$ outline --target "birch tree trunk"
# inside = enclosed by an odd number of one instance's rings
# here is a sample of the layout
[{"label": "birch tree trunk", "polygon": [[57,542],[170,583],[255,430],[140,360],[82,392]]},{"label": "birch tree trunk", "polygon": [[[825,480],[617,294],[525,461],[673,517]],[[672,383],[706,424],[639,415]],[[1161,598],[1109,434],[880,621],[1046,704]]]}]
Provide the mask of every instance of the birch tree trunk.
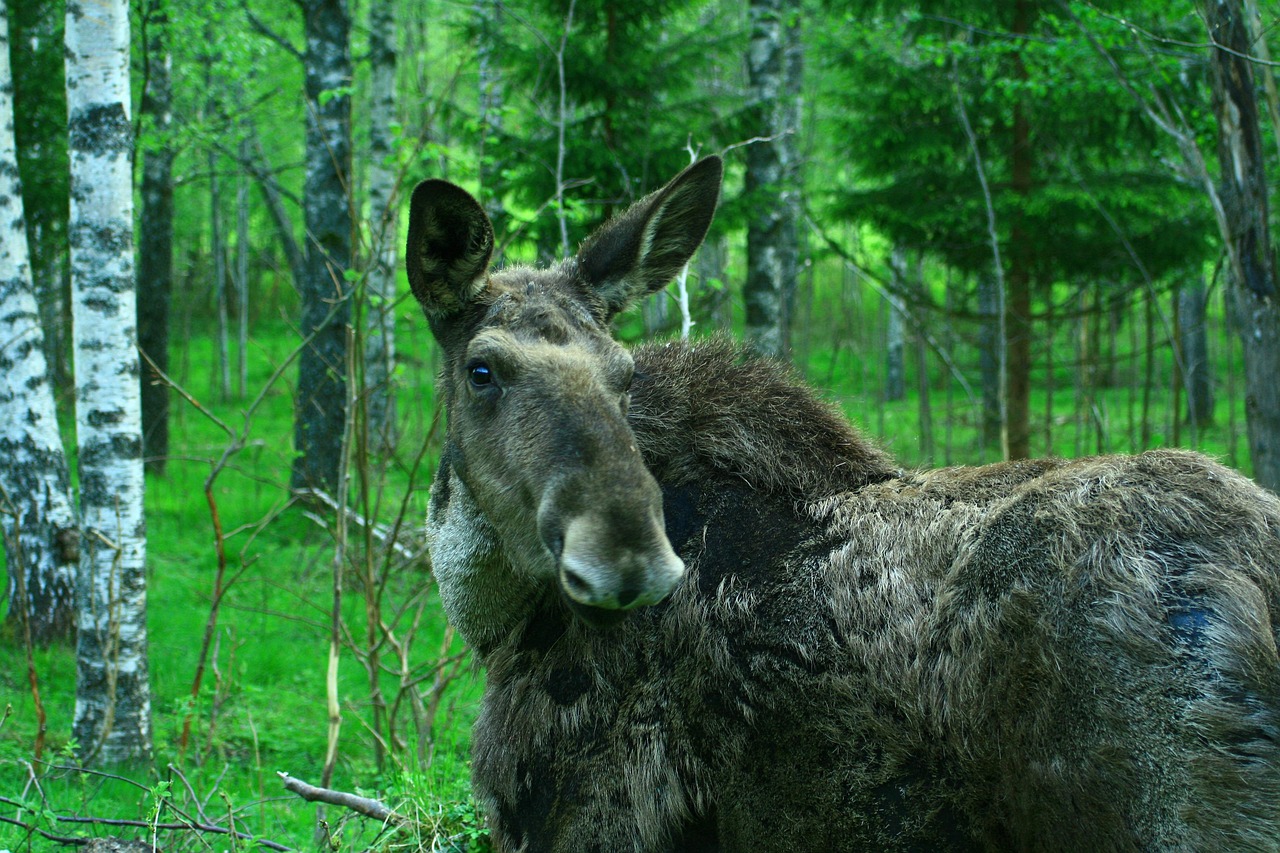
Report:
[{"label": "birch tree trunk", "polygon": [[1256,481],[1274,491],[1280,491],[1280,355],[1280,298],[1268,221],[1268,196],[1250,42],[1241,0],[1202,0],[1201,9],[1215,46],[1211,50],[1213,107],[1218,126],[1219,190],[1222,208],[1220,223],[1227,251],[1229,291],[1243,345],[1248,443]]},{"label": "birch tree trunk", "polygon": [[[168,351],[169,312],[172,288],[173,224],[173,151],[170,141],[172,89],[171,80],[171,58],[168,48],[168,20],[164,0],[157,0],[144,12],[148,17],[146,49],[149,55],[149,75],[141,103],[142,112],[149,118],[154,140],[145,153],[142,178],[137,287],[138,291],[138,343],[141,350],[159,370],[167,373],[169,364]],[[146,470],[163,475],[168,449],[169,389],[150,366],[143,366],[141,393],[143,449]]]},{"label": "birch tree trunk", "polygon": [[319,489],[332,494],[337,487],[347,407],[347,333],[351,319],[350,286],[346,277],[351,265],[352,221],[348,191],[351,174],[351,114],[349,88],[352,82],[350,50],[350,20],[346,0],[305,0],[302,4],[305,19],[306,167],[304,213],[306,229],[305,274],[300,286],[302,301],[302,333],[310,339],[300,355],[295,407],[295,445],[299,454],[294,465],[291,484],[294,489]]},{"label": "birch tree trunk", "polygon": [[0,347],[0,509],[9,582],[8,621],[17,628],[25,627],[32,642],[42,644],[70,640],[74,634],[74,597],[79,535],[69,489],[68,469],[58,426],[53,392],[49,382],[42,327],[32,279],[15,142],[7,0],[0,0]]},{"label": "birch tree trunk", "polygon": [[478,85],[479,90],[478,119],[480,130],[479,178],[483,194],[483,205],[492,222],[501,223],[506,216],[497,178],[501,173],[502,165],[500,140],[503,124],[503,83],[496,60],[499,48],[497,42],[501,24],[502,7],[501,0],[475,0],[474,7],[478,30],[477,47]]},{"label": "birch tree trunk", "polygon": [[394,387],[396,274],[399,225],[395,154],[396,67],[397,69],[395,0],[375,0],[370,9],[369,54],[371,73],[369,197],[370,201],[370,266],[366,276],[366,315],[364,349],[366,416],[369,439],[372,446],[384,452],[395,446],[396,420]]},{"label": "birch tree trunk", "polygon": [[798,211],[797,154],[799,79],[799,8],[787,0],[751,0],[749,7],[751,30],[748,58],[752,128],[761,139],[747,146],[744,191],[750,198],[747,239],[747,273],[744,288],[747,343],[759,353],[787,359],[789,351],[789,298],[794,288],[798,251],[796,244]]},{"label": "birch tree trunk", "polygon": [[70,226],[73,332],[80,491],[84,534],[78,586],[79,631],[74,732],[84,760],[106,763],[148,759],[152,751],[146,634],[145,555],[139,361],[136,348],[136,300],[133,257],[129,61],[129,10],[125,0],[104,0],[89,10],[82,4],[69,4],[66,19],[66,51],[71,191]]}]

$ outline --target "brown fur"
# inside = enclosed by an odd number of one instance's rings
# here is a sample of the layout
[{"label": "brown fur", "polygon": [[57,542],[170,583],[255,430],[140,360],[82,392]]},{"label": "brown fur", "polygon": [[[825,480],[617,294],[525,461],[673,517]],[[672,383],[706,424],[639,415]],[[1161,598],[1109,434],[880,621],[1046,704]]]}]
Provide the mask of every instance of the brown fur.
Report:
[{"label": "brown fur", "polygon": [[[638,347],[624,430],[613,397],[631,362],[608,338],[607,319],[632,295],[652,288],[689,248],[663,255],[656,272],[647,234],[679,234],[666,218],[702,216],[711,176],[705,170],[682,176],[621,220],[624,233],[596,238],[624,263],[569,263],[551,272],[502,271],[480,280],[419,278],[415,287],[447,352],[451,434],[428,516],[433,563],[450,616],[477,649],[487,670],[485,701],[474,734],[473,778],[500,851],[813,850],[1280,850],[1280,499],[1196,453],[1170,451],[1069,461],[1043,460],[905,474],[785,371],[719,342]],[[586,507],[549,488],[537,512],[575,523],[600,500],[647,517],[648,499],[624,501],[599,484],[620,476],[642,494],[650,487],[625,451],[633,445],[659,491],[666,541],[683,562],[684,576],[662,603],[630,609],[614,600],[610,626],[523,550],[521,527],[536,523],[506,492],[475,474],[528,485],[523,466],[552,481],[567,463],[592,499]],[[464,366],[491,351],[494,333],[504,396],[487,403],[466,387]],[[592,553],[616,546],[622,562],[656,552],[648,534],[601,521]],[[458,253],[418,247],[435,269]],[[577,437],[567,443],[542,436],[559,428]],[[632,256],[646,274],[628,277]],[[602,296],[582,297],[598,279]]]}]

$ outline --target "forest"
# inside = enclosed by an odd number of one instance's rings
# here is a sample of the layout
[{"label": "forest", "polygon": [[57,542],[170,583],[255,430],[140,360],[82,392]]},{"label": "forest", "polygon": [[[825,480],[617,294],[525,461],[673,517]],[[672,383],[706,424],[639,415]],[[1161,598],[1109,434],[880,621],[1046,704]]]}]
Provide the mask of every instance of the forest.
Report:
[{"label": "forest", "polygon": [[726,170],[718,212],[704,246],[673,284],[615,323],[621,341],[726,335],[790,366],[906,468],[1188,447],[1214,456],[1275,492],[1280,486],[1280,294],[1270,229],[1270,176],[1280,170],[1280,97],[1270,48],[1280,17],[1275,0],[458,0],[0,0],[0,504],[7,590],[0,634],[0,850],[47,850],[109,836],[176,850],[489,850],[486,830],[468,787],[468,740],[485,677],[442,614],[420,528],[446,425],[434,385],[440,355],[404,277],[405,208],[417,181],[444,177],[476,195],[493,223],[499,264],[541,264],[570,255],[588,233],[704,155],[723,156]]}]

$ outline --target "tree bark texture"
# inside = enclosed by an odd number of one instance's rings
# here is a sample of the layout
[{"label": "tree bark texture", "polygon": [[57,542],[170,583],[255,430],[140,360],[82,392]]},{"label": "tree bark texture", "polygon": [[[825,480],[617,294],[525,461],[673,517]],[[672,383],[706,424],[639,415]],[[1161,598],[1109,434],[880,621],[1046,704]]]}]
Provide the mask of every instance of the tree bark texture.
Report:
[{"label": "tree bark texture", "polygon": [[74,733],[85,760],[107,763],[149,759],[152,750],[147,656],[142,444],[134,263],[129,70],[129,10],[125,0],[111,0],[88,7],[82,2],[69,2],[66,17],[67,81],[71,174],[70,241],[79,474],[84,531],[78,586],[78,662]]},{"label": "tree bark texture", "polygon": [[337,488],[346,417],[347,375],[346,361],[347,335],[351,320],[350,285],[345,277],[351,265],[352,221],[348,189],[351,176],[351,132],[349,88],[351,84],[350,19],[346,0],[307,0],[303,3],[307,47],[305,57],[306,130],[305,225],[305,278],[299,283],[302,300],[302,332],[309,340],[301,352],[295,402],[295,444],[298,455],[293,468],[292,488],[299,489],[315,488],[331,493]]},{"label": "tree bark texture", "polygon": [[905,320],[902,294],[906,291],[906,253],[901,247],[893,247],[891,259],[894,289],[887,296],[885,384],[884,396],[887,401],[902,400],[905,396]]},{"label": "tree bark texture", "polygon": [[1225,220],[1222,224],[1229,263],[1229,286],[1244,353],[1247,429],[1255,480],[1273,491],[1280,491],[1280,366],[1280,293],[1277,289],[1275,261],[1269,233],[1267,187],[1250,42],[1241,0],[1210,0],[1200,5],[1215,46],[1211,50],[1213,105],[1218,127],[1218,156],[1221,170],[1220,192]]},{"label": "tree bark texture", "polygon": [[502,9],[501,0],[474,0],[474,11],[478,30],[477,49],[478,85],[478,117],[480,142],[479,176],[485,210],[492,222],[501,223],[505,213],[498,181],[502,171],[501,142],[504,92],[503,81],[497,61]]},{"label": "tree bark texture", "polygon": [[981,275],[977,285],[978,312],[982,318],[978,332],[979,366],[981,382],[982,418],[982,440],[984,449],[995,449],[999,454],[1002,444],[1002,411],[1000,395],[1001,327],[999,312],[1000,303],[997,279],[991,275]]},{"label": "tree bark texture", "polygon": [[1199,427],[1212,424],[1214,404],[1211,365],[1209,359],[1207,324],[1206,318],[1207,296],[1203,283],[1197,279],[1193,279],[1179,293],[1179,331],[1187,400],[1187,421]]},{"label": "tree bark texture", "polygon": [[370,265],[365,279],[366,291],[364,354],[366,423],[370,444],[385,452],[395,446],[396,420],[394,387],[396,275],[398,252],[399,226],[395,148],[396,69],[397,65],[395,0],[375,0],[370,9],[369,58],[371,73],[369,198],[370,202]]},{"label": "tree bark texture", "polygon": [[[1030,429],[1031,297],[1033,260],[1030,249],[1032,242],[1026,235],[1022,212],[1019,208],[1013,215],[1010,230],[1009,266],[1005,279],[1007,289],[1005,330],[1007,343],[1006,377],[1006,426],[1008,433],[1008,457],[1013,460],[1030,457]],[[1011,162],[1011,187],[1021,206],[1026,204],[1033,190],[1033,143],[1023,94],[1014,105]],[[1016,40],[1030,31],[1035,12],[1029,0],[1015,0],[1012,32]],[[1028,78],[1020,52],[1014,54],[1014,77],[1023,83]]]},{"label": "tree bark texture", "polygon": [[749,7],[751,30],[748,57],[751,129],[760,139],[747,146],[744,191],[748,198],[747,271],[743,294],[746,307],[746,336],[749,346],[763,354],[786,359],[789,354],[789,306],[794,290],[798,265],[797,226],[799,215],[798,151],[800,82],[802,63],[798,7],[788,0],[751,0]]},{"label": "tree bark texture", "polygon": [[[141,192],[142,213],[140,222],[137,284],[138,344],[140,349],[160,371],[169,372],[168,338],[173,269],[173,174],[174,154],[168,138],[171,125],[171,58],[167,43],[168,19],[163,7],[147,11],[147,49],[149,56],[149,74],[141,105],[156,137],[155,143],[144,155]],[[146,470],[163,475],[168,451],[169,388],[150,365],[144,365],[142,371],[141,396],[144,459]]]},{"label": "tree bark texture", "polygon": [[31,640],[42,645],[57,641],[68,641],[74,636],[75,616],[74,594],[79,534],[69,488],[68,469],[59,429],[44,347],[44,339],[31,271],[15,142],[7,0],[0,0],[0,353],[0,521],[3,527],[7,571],[10,575],[8,621],[17,628],[25,622]]}]

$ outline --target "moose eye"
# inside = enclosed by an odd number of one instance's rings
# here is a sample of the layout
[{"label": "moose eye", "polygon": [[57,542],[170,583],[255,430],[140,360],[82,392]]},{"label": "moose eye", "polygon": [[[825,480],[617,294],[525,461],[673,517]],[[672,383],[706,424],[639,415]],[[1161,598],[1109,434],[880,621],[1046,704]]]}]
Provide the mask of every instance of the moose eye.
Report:
[{"label": "moose eye", "polygon": [[476,362],[468,366],[468,372],[469,380],[474,387],[479,388],[484,388],[490,386],[493,382],[493,377],[491,368],[486,364],[482,362]]}]

